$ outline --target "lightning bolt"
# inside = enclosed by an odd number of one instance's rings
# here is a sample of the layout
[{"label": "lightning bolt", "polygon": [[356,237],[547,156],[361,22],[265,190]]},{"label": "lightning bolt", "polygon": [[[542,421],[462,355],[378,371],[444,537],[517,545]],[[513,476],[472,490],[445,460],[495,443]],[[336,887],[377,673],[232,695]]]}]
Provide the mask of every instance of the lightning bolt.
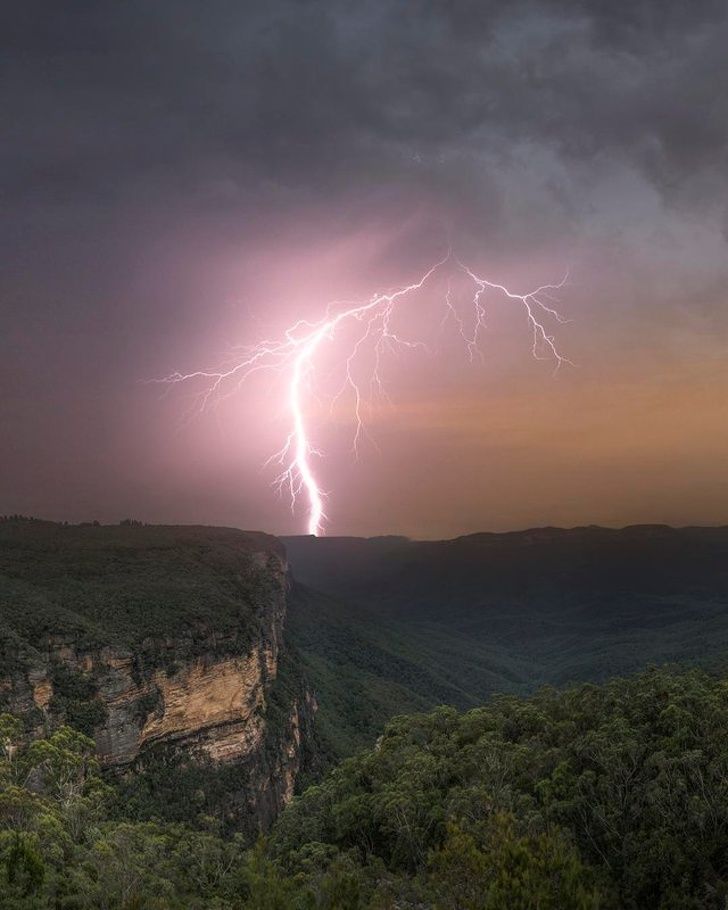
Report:
[{"label": "lightning bolt", "polygon": [[[287,489],[293,511],[302,495],[308,503],[307,532],[317,536],[323,534],[326,520],[325,498],[312,464],[312,458],[321,454],[311,442],[306,417],[306,393],[315,370],[317,357],[324,343],[335,341],[338,328],[350,323],[358,329],[343,362],[344,382],[332,401],[332,406],[348,390],[352,395],[355,428],[353,446],[355,455],[365,431],[364,404],[375,394],[386,395],[380,373],[380,363],[385,353],[411,349],[427,349],[423,342],[402,337],[393,327],[392,320],[399,305],[422,289],[437,273],[450,268],[441,326],[452,321],[470,360],[483,357],[480,342],[486,323],[486,298],[490,293],[522,308],[532,335],[532,354],[537,359],[551,359],[556,370],[570,361],[559,352],[554,336],[547,328],[547,319],[562,325],[568,321],[554,307],[554,295],[565,285],[568,275],[558,283],[542,285],[524,294],[515,293],[505,286],[480,276],[449,253],[431,266],[413,283],[373,295],[365,301],[352,304],[331,303],[319,321],[299,320],[286,330],[281,338],[241,349],[236,359],[226,368],[185,373],[175,372],[152,382],[170,386],[199,380],[203,386],[198,398],[198,407],[203,411],[213,398],[224,397],[238,390],[252,374],[261,371],[278,371],[287,374],[285,406],[290,419],[288,435],[280,450],[273,454],[266,463],[276,462],[282,468],[273,482],[280,494]],[[469,302],[470,315],[465,317],[452,300],[452,274],[458,274],[468,282],[472,292]],[[373,352],[368,399],[356,374],[356,367],[367,344]]]}]

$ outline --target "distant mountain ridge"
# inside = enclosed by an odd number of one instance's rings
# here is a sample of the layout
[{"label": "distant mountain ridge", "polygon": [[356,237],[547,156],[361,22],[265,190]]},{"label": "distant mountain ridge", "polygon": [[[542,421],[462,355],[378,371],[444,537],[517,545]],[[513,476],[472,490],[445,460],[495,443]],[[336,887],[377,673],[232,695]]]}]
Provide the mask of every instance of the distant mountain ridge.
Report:
[{"label": "distant mountain ridge", "polygon": [[443,541],[416,541],[403,538],[282,538],[296,579],[327,593],[357,599],[374,608],[421,611],[427,604],[440,611],[443,607],[471,610],[476,606],[501,606],[507,601],[539,598],[539,609],[545,608],[547,592],[559,593],[560,606],[593,597],[607,598],[625,595],[669,596],[698,593],[728,595],[728,528],[671,528],[667,526],[641,525],[617,530],[595,527],[567,529],[545,528],[501,534],[476,534]]}]

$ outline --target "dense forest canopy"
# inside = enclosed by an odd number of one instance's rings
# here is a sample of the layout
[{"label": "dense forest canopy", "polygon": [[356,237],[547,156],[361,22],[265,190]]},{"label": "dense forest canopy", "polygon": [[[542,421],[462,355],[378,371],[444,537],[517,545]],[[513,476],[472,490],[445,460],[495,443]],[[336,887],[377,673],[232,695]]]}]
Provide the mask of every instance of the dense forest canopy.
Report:
[{"label": "dense forest canopy", "polygon": [[728,681],[696,671],[653,670],[634,677],[559,691],[546,689],[529,698],[508,696],[462,714],[451,708],[393,719],[375,746],[343,762],[293,802],[281,816],[269,839],[251,847],[239,838],[222,838],[213,826],[130,821],[113,781],[101,778],[90,739],[66,727],[32,743],[24,742],[21,722],[7,715],[2,720],[0,864],[6,908],[161,908],[353,910],[392,908],[591,910],[699,910],[724,907],[728,891]]}]

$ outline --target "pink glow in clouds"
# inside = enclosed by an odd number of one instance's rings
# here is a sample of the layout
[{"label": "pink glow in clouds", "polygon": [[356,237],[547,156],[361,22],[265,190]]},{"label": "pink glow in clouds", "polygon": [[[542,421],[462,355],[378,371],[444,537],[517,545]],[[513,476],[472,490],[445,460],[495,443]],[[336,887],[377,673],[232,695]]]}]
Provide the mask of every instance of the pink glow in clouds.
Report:
[{"label": "pink glow in clouds", "polygon": [[[373,295],[366,301],[354,303],[333,302],[326,306],[324,315],[316,321],[301,319],[292,324],[279,339],[267,340],[241,352],[239,359],[225,369],[174,372],[156,382],[170,386],[196,381],[203,383],[197,406],[204,410],[212,401],[237,391],[252,374],[266,370],[284,375],[282,406],[288,414],[289,430],[281,449],[269,458],[283,467],[274,483],[279,492],[288,491],[293,511],[303,495],[307,503],[307,532],[313,535],[323,535],[326,517],[324,507],[325,495],[311,460],[322,454],[312,442],[307,409],[323,345],[328,343],[336,350],[340,376],[338,389],[327,391],[332,406],[347,393],[351,400],[355,428],[353,442],[355,455],[365,430],[363,409],[366,401],[386,395],[380,369],[384,356],[411,349],[427,349],[427,344],[415,335],[407,337],[393,325],[400,309],[438,275],[443,273],[448,283],[442,297],[441,327],[453,322],[469,358],[482,357],[478,339],[484,327],[489,299],[494,296],[521,307],[532,337],[532,355],[537,359],[551,359],[556,370],[569,361],[560,353],[546,321],[566,322],[553,305],[553,294],[564,286],[565,278],[557,284],[545,284],[523,294],[482,277],[449,253],[432,265],[414,282]],[[465,279],[470,289],[467,310],[454,299],[452,285],[454,275]],[[347,324],[355,329],[348,338],[340,330]],[[366,380],[359,378],[363,363]]]}]

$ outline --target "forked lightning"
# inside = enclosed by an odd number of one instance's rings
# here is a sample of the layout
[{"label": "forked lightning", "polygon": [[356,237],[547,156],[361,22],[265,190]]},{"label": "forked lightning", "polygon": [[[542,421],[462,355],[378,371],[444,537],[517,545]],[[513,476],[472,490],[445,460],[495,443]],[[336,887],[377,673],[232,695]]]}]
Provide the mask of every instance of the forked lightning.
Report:
[{"label": "forked lightning", "polygon": [[[317,322],[300,320],[287,329],[281,339],[263,342],[244,350],[230,368],[185,373],[175,372],[154,382],[170,385],[200,380],[203,384],[199,405],[203,408],[218,395],[235,390],[253,373],[263,370],[281,371],[287,375],[285,407],[289,415],[290,429],[284,444],[269,460],[279,463],[282,469],[274,481],[276,488],[289,491],[293,510],[303,494],[308,504],[307,532],[313,535],[323,535],[326,519],[323,492],[312,464],[312,458],[321,454],[312,443],[307,421],[306,393],[323,344],[337,342],[337,330],[345,324],[360,325],[344,354],[344,383],[335,399],[348,389],[352,394],[355,426],[354,445],[356,450],[364,430],[363,403],[369,398],[356,376],[356,367],[366,348],[372,356],[369,390],[384,391],[379,366],[386,353],[405,348],[425,348],[424,342],[403,338],[393,327],[393,316],[403,301],[421,291],[436,273],[448,270],[447,292],[444,296],[443,324],[451,320],[462,339],[469,359],[482,356],[479,341],[485,325],[487,294],[495,295],[522,308],[533,337],[532,352],[537,359],[552,359],[556,369],[569,362],[558,350],[555,339],[546,327],[549,320],[562,324],[567,321],[554,307],[552,295],[564,286],[566,278],[556,284],[546,284],[524,294],[515,293],[505,286],[482,277],[449,253],[426,270],[417,281],[388,292],[376,294],[364,302],[344,306],[330,303],[324,316]],[[462,275],[472,288],[468,314],[464,313],[454,304],[451,278],[456,274]]]}]

